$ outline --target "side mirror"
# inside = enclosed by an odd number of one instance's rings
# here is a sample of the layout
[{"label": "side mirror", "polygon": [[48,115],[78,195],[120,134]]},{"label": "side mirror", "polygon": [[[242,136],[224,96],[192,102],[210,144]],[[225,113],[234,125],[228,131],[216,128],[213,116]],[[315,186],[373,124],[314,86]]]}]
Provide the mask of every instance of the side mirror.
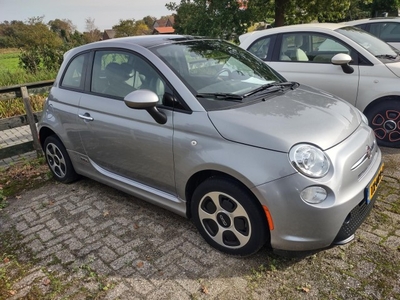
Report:
[{"label": "side mirror", "polygon": [[350,55],[342,53],[339,53],[332,57],[331,62],[334,65],[340,65],[345,74],[352,74],[354,71],[353,67],[352,67],[348,64],[350,63],[352,59]]},{"label": "side mirror", "polygon": [[125,96],[124,101],[126,105],[130,108],[135,109],[145,109],[153,118],[157,123],[161,124],[165,124],[167,120],[166,115],[162,112],[158,110],[156,106],[159,100],[157,95],[153,92],[149,90],[144,89],[138,90],[132,92]]}]

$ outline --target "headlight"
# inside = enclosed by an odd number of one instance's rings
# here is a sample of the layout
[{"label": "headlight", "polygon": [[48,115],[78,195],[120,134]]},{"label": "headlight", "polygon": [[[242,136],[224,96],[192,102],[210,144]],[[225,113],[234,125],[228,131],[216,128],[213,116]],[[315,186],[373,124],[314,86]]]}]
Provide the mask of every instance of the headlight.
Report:
[{"label": "headlight", "polygon": [[322,150],[312,145],[306,144],[299,144],[292,147],[289,153],[289,158],[292,165],[296,170],[305,175],[309,177],[315,178],[319,178],[324,176],[328,173],[330,166],[330,162],[328,158]]}]

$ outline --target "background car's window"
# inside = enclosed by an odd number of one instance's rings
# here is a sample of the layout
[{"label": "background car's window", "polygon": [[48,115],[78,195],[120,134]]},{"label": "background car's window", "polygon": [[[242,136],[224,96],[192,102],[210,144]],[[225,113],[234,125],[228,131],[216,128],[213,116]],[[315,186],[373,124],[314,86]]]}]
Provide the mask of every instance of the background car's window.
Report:
[{"label": "background car's window", "polygon": [[165,83],[163,80],[150,64],[140,57],[129,52],[123,51],[110,51],[97,51],[95,55],[92,76],[91,90],[94,92],[123,98],[129,93],[139,89],[148,89],[156,93],[159,96],[160,104],[163,97],[165,88]]},{"label": "background car's window", "polygon": [[351,49],[347,46],[337,40],[332,38],[325,35],[311,35],[312,45],[312,50],[309,54],[310,60],[314,62],[321,63],[330,63],[333,56],[340,53],[351,55]]},{"label": "background car's window", "polygon": [[380,23],[376,23],[370,24],[370,32],[381,39],[387,42],[396,42],[400,41],[400,23],[384,22]]},{"label": "background car's window", "polygon": [[356,27],[348,26],[350,27],[345,27],[337,29],[336,31],[351,39],[358,44],[364,48],[379,59],[384,59],[389,56],[397,58],[398,54],[398,51],[393,49],[393,48],[383,41],[375,36]]},{"label": "background car's window", "polygon": [[295,34],[291,33],[291,34],[282,34],[282,40],[280,52],[279,60],[284,61],[309,61],[306,51],[307,53],[306,45],[303,41],[308,37],[302,33]]},{"label": "background car's window", "polygon": [[259,39],[248,48],[248,51],[252,53],[258,57],[263,60],[266,60],[267,58],[270,45],[271,41],[271,37],[264,37],[260,39]]},{"label": "background car's window", "polygon": [[332,37],[323,34],[309,33],[298,33],[294,34],[285,34],[282,36],[282,40],[280,56],[280,61],[295,61],[325,63],[330,63],[333,56],[339,53],[351,54],[351,49]]},{"label": "background car's window", "polygon": [[83,89],[83,73],[84,67],[88,57],[88,53],[84,53],[74,58],[73,59],[70,63],[64,75],[61,84],[62,88],[63,87],[78,89]]}]

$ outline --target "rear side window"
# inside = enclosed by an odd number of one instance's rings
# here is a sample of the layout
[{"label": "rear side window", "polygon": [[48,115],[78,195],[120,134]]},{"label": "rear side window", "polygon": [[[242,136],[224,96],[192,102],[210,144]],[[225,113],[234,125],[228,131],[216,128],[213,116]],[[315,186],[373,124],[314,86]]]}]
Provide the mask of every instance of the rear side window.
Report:
[{"label": "rear side window", "polygon": [[73,58],[69,64],[64,74],[61,82],[61,86],[63,87],[83,90],[84,84],[84,74],[85,68],[88,58],[89,53],[84,53]]},{"label": "rear side window", "polygon": [[271,42],[272,37],[264,37],[258,40],[250,46],[247,50],[258,57],[263,60],[267,60],[268,56],[268,55],[270,52],[271,47],[270,47],[272,43]]}]

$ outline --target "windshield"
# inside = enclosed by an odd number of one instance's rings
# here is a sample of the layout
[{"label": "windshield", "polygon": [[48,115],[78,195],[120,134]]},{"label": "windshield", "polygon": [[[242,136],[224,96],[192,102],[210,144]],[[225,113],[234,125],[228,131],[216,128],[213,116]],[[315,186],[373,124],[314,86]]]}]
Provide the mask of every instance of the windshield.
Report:
[{"label": "windshield", "polygon": [[345,27],[335,30],[340,33],[349,38],[364,48],[372,54],[383,62],[396,61],[400,59],[399,57],[400,51],[394,48],[388,44],[378,38],[363,30],[359,28],[348,26],[350,27]]},{"label": "windshield", "polygon": [[153,50],[181,79],[184,84],[188,87],[206,109],[219,108],[235,105],[235,103],[241,102],[252,91],[268,84],[284,82],[285,79],[251,54],[244,50],[230,43],[219,40],[193,40],[174,44],[164,45]]}]

